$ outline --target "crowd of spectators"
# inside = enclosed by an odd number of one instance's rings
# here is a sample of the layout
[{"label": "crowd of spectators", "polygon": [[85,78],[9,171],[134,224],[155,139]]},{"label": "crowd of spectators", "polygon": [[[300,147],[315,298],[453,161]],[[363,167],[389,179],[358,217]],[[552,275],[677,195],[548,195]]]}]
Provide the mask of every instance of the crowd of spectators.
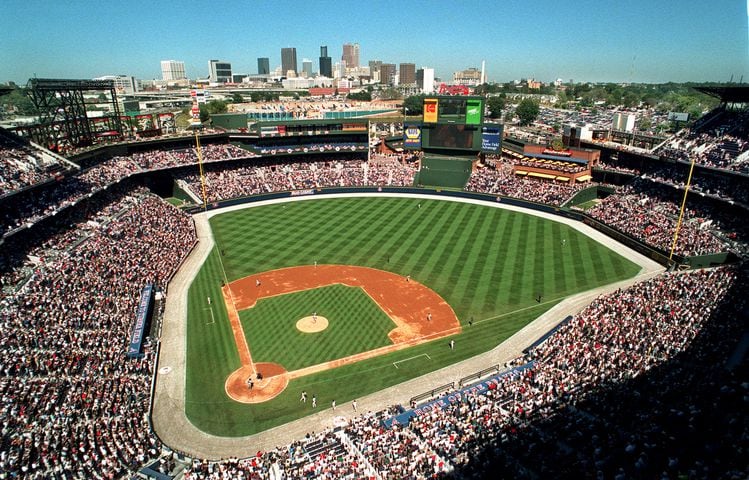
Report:
[{"label": "crowd of spectators", "polygon": [[52,179],[56,175],[65,171],[66,167],[53,157],[21,142],[0,129],[0,197],[21,189]]},{"label": "crowd of spectators", "polygon": [[[710,175],[698,173],[693,173],[690,183],[690,190],[699,194],[708,195],[727,202],[740,202],[749,206],[749,189],[746,182],[742,182],[738,177],[725,175]],[[641,176],[681,190],[686,188],[689,172],[685,169],[680,170],[669,166],[656,165],[649,168]]]},{"label": "crowd of spectators", "polygon": [[[723,268],[706,271],[667,274],[600,297],[530,352],[508,364],[531,365],[520,374],[503,376],[488,388],[454,395],[440,407],[424,409],[408,423],[386,428],[381,421],[391,414],[374,415],[370,412],[354,418],[339,432],[326,431],[248,459],[219,462],[194,461],[184,478],[380,478],[384,479],[483,478],[492,473],[497,478],[694,478],[744,478],[749,472],[745,459],[749,422],[735,417],[749,399],[749,384],[741,383],[742,373],[723,368],[744,326],[741,319],[748,303],[741,296],[748,278],[739,269]],[[310,454],[312,444],[328,443],[335,446],[334,455]]]},{"label": "crowd of spectators", "polygon": [[[746,312],[746,299],[729,294],[738,274],[733,268],[683,274],[668,274],[598,299],[538,347],[512,364],[534,363],[521,376],[509,377],[485,394],[471,394],[444,409],[433,409],[405,426],[385,428],[380,421],[389,412],[357,416],[340,431],[327,430],[249,458],[212,462],[193,459],[183,478],[482,478],[496,464],[522,478],[562,471],[566,477],[583,471],[589,478],[714,478],[747,476],[746,464],[736,460],[746,453],[747,423],[729,417],[746,406],[747,386],[716,366],[723,362],[741,332],[740,312]],[[3,249],[0,258],[0,284],[5,294],[0,302],[0,399],[0,478],[114,478],[130,474],[161,454],[162,446],[147,425],[149,386],[154,370],[155,345],[147,340],[142,358],[125,360],[124,352],[140,288],[149,281],[163,287],[196,240],[191,218],[141,189],[109,193],[91,200],[83,197],[138,171],[195,163],[194,150],[148,152],[110,159],[34,197],[43,206],[58,208],[82,199],[89,204],[60,213],[71,217],[65,228],[49,235],[31,250]],[[206,174],[211,201],[273,191],[316,188],[321,186],[412,185],[416,165],[399,156],[376,156],[372,163],[338,153],[334,159],[319,160],[319,156],[239,161],[231,165],[208,165]],[[640,178],[591,211],[602,221],[658,247],[668,246],[678,205],[662,192],[669,172],[654,172],[652,181]],[[509,164],[497,159],[471,176],[467,189],[559,205],[582,187],[516,178]],[[691,210],[683,228],[680,254],[720,251],[722,241],[712,233],[714,213]],[[247,156],[246,150],[218,144],[203,151],[208,162]],[[196,188],[200,180],[191,173],[177,175]],[[732,291],[746,291],[743,279]],[[716,418],[718,427],[711,428],[708,418]],[[631,402],[616,401],[626,394]]]},{"label": "crowd of spectators", "polygon": [[[638,178],[629,184],[619,189],[618,193],[607,197],[587,212],[592,217],[616,229],[663,251],[670,252],[678,219],[680,207],[678,199],[674,198],[672,190],[646,179]],[[726,231],[721,229],[716,212],[695,204],[685,209],[675,253],[686,256],[700,255],[728,251],[736,249],[727,241],[736,236],[736,231]]]},{"label": "crowd of spectators", "polygon": [[469,191],[507,196],[535,202],[558,206],[564,203],[580,190],[590,185],[586,183],[571,185],[567,183],[562,183],[524,177],[519,177],[513,173],[512,162],[506,162],[499,160],[495,160],[492,166],[477,169],[473,171],[465,188]]},{"label": "crowd of spectators", "polygon": [[[137,153],[127,156],[114,157],[73,175],[67,177],[49,187],[21,193],[12,199],[12,204],[0,214],[0,232],[4,233],[53,214],[81,200],[90,194],[101,190],[135,173],[152,170],[193,164],[197,163],[197,152],[191,149],[165,151],[157,150]],[[254,156],[250,152],[229,144],[207,145],[202,148],[204,162],[210,162]]]},{"label": "crowd of spectators", "polygon": [[720,169],[749,173],[749,158],[746,153],[749,149],[749,112],[739,112],[721,111],[712,116],[708,115],[703,125],[682,131],[658,149],[657,153],[666,158],[688,162],[694,160],[697,164]]},{"label": "crowd of spectators", "polygon": [[[88,215],[86,231],[76,231],[76,225],[53,235],[33,251],[37,259],[31,275],[15,293],[3,296],[0,307],[3,336],[0,340],[0,425],[0,478],[118,478],[138,469],[146,461],[159,455],[162,447],[149,429],[148,420],[150,384],[154,366],[155,344],[147,342],[141,359],[126,359],[125,354],[140,290],[148,281],[163,287],[197,240],[191,218],[153,195],[133,190],[129,195],[109,197],[112,202]],[[18,274],[12,270],[2,272],[4,290],[15,285]]]},{"label": "crowd of spectators", "polygon": [[531,157],[523,157],[523,158],[515,161],[515,165],[532,168],[552,170],[555,172],[573,174],[581,172],[589,168],[585,165],[572,162],[554,161],[548,161]]},{"label": "crowd of spectators", "polygon": [[298,146],[280,145],[265,145],[255,148],[261,155],[269,155],[301,153],[321,152],[360,151],[366,151],[367,147],[365,143],[343,142],[328,142],[326,143],[312,143]]},{"label": "crowd of spectators", "polygon": [[[339,155],[336,159],[318,160],[318,156],[305,158],[296,157],[276,160],[268,159],[241,162],[225,167],[207,168],[205,174],[205,183],[209,202],[264,193],[311,189],[324,187],[381,186],[412,186],[416,170],[415,165],[393,159],[387,162],[381,161],[370,163],[353,156],[347,159]],[[197,198],[202,189],[199,175],[191,172],[178,174],[176,178],[185,181]]]}]

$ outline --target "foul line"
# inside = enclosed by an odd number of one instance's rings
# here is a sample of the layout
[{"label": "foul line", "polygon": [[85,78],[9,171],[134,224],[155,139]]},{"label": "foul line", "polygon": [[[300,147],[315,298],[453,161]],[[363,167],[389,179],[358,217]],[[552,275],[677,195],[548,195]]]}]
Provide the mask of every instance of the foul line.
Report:
[{"label": "foul line", "polygon": [[545,301],[546,302],[540,302],[530,306],[503,313],[495,316],[489,317],[473,322],[473,325],[500,318],[518,313],[523,311],[532,309],[540,306],[558,302],[568,297],[557,297],[557,298]]},{"label": "foul line", "polygon": [[418,358],[422,356],[426,356],[430,361],[432,359],[431,358],[428,354],[424,353],[418,355],[404,359],[397,361],[392,363],[395,368],[397,369],[399,368],[397,364],[403,362],[404,362]]}]

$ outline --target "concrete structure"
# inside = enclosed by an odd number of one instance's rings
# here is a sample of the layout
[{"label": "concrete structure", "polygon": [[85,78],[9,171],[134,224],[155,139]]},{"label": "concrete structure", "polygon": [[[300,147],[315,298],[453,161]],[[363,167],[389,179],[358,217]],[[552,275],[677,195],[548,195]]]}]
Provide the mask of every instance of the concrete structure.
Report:
[{"label": "concrete structure", "polygon": [[319,69],[319,75],[323,77],[332,78],[333,76],[332,64],[332,60],[330,56],[328,56],[327,46],[320,46]]},{"label": "concrete structure", "polygon": [[415,64],[411,63],[401,63],[399,66],[399,85],[409,85],[416,84],[416,73]]},{"label": "concrete structure", "polygon": [[209,83],[228,83],[232,82],[232,72],[231,63],[218,60],[209,60]]},{"label": "concrete structure", "polygon": [[312,61],[309,59],[304,58],[302,64],[302,76],[306,78],[310,78],[313,76],[312,67]]},{"label": "concrete structure", "polygon": [[185,66],[184,62],[180,61],[170,60],[162,60],[161,63],[162,80],[167,81],[174,81],[179,80],[186,79]]},{"label": "concrete structure", "polygon": [[258,65],[258,75],[270,75],[269,58],[265,57],[261,57],[257,59]]},{"label": "concrete structure", "polygon": [[424,67],[416,71],[416,83],[418,88],[424,93],[434,93],[434,87],[435,81],[434,70],[435,69],[431,68]]},{"label": "concrete structure", "polygon": [[636,119],[636,115],[629,113],[617,113],[613,115],[612,124],[612,130],[622,131],[630,133],[634,131],[635,123]]},{"label": "concrete structure", "polygon": [[369,69],[370,79],[375,82],[380,82],[380,69],[383,61],[377,60],[371,60],[367,63],[369,64]]},{"label": "concrete structure", "polygon": [[293,72],[295,77],[298,72],[296,48],[292,47],[288,48],[281,48],[281,72],[283,76],[289,76],[289,72]]},{"label": "concrete structure", "polygon": [[294,77],[296,78],[287,78],[281,81],[284,89],[295,90],[309,89],[315,85],[315,80],[311,78]]},{"label": "concrete structure", "polygon": [[385,63],[380,64],[380,83],[387,85],[392,85],[396,84],[396,68],[395,64]]},{"label": "concrete structure", "polygon": [[95,78],[92,80],[112,80],[114,83],[114,87],[117,91],[118,94],[131,94],[140,91],[140,82],[132,76],[122,75],[109,75]]},{"label": "concrete structure", "polygon": [[563,135],[562,140],[564,144],[573,147],[580,147],[582,141],[592,141],[593,135],[593,131],[590,125],[580,126],[572,124],[568,124],[563,126]]},{"label": "concrete structure", "polygon": [[358,43],[351,44],[347,43],[343,45],[342,62],[345,62],[345,68],[357,68],[359,65],[360,47]]},{"label": "concrete structure", "polygon": [[466,70],[454,72],[453,77],[453,84],[459,85],[474,86],[478,86],[482,79],[482,72],[476,68],[473,67]]}]

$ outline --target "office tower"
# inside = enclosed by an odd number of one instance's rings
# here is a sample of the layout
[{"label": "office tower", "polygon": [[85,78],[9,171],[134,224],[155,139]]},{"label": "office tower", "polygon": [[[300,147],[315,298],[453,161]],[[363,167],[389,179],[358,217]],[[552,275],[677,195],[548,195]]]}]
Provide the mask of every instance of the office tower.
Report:
[{"label": "office tower", "polygon": [[424,93],[434,93],[434,82],[435,84],[434,69],[430,68],[423,67],[416,72],[416,82],[419,89]]},{"label": "office tower", "polygon": [[332,78],[333,74],[332,69],[332,59],[328,55],[327,46],[320,46],[319,68],[319,72],[320,76]]},{"label": "office tower", "polygon": [[178,80],[186,78],[185,70],[185,66],[184,62],[180,61],[170,60],[165,60],[161,62],[162,79],[166,81],[171,81]]},{"label": "office tower", "polygon": [[411,63],[401,63],[399,66],[399,85],[411,85],[416,83],[416,78],[415,71],[416,73],[415,64]]},{"label": "office tower", "polygon": [[396,64],[382,63],[380,66],[380,84],[393,85],[395,81],[396,71]]},{"label": "office tower", "polygon": [[346,68],[358,68],[359,64],[359,43],[349,44],[348,43],[343,45],[343,49],[342,60],[345,64]]},{"label": "office tower", "polygon": [[135,77],[126,75],[111,75],[94,78],[94,80],[109,80],[113,81],[113,85],[119,94],[131,94],[140,91],[140,82]]},{"label": "office tower", "polygon": [[219,60],[209,60],[209,81],[212,83],[227,83],[232,82],[232,78],[231,63],[227,62],[223,62]]},{"label": "office tower", "polygon": [[290,47],[292,48],[282,48],[281,51],[282,76],[288,76],[288,72],[293,72],[295,77],[298,71],[297,68],[297,61],[296,48]]},{"label": "office tower", "polygon": [[262,57],[257,59],[258,65],[258,74],[261,75],[269,75],[270,73],[269,62],[269,58],[265,57]]},{"label": "office tower", "polygon": [[304,58],[302,64],[302,72],[303,76],[307,78],[311,78],[313,76],[312,71],[312,61],[309,59]]},{"label": "office tower", "polygon": [[371,60],[368,62],[370,73],[370,77],[373,81],[378,82],[380,81],[380,68],[383,62],[379,60]]}]

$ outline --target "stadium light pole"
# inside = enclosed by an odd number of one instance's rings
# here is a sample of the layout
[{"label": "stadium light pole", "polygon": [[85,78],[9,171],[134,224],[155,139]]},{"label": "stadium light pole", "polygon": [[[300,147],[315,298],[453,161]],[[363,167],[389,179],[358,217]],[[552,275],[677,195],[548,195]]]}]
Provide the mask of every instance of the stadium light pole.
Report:
[{"label": "stadium light pole", "polygon": [[686,202],[690,187],[691,183],[691,180],[695,163],[695,157],[692,155],[690,168],[688,177],[682,202],[678,219],[671,248],[669,257],[669,261],[671,261],[673,256],[682,223],[685,207]]}]

